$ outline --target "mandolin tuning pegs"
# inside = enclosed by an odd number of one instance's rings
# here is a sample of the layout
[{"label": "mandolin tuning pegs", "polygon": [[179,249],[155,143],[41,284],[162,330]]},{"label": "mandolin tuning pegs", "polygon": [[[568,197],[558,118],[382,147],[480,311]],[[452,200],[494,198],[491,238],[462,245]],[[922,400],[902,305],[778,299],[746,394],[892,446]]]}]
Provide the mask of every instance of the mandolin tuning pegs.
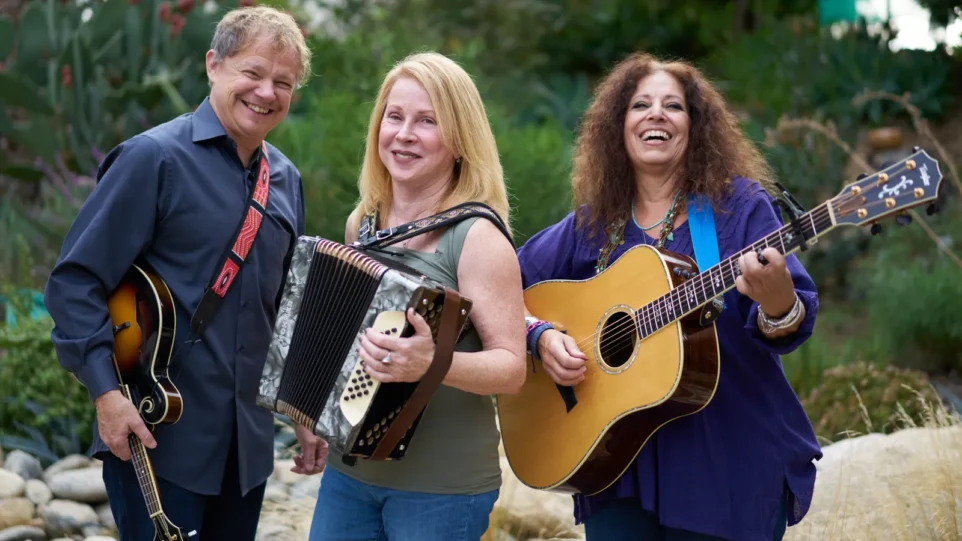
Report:
[{"label": "mandolin tuning pegs", "polygon": [[883,230],[882,228],[882,224],[876,222],[871,225],[870,231],[873,236],[876,236],[882,234]]},{"label": "mandolin tuning pegs", "polygon": [[896,223],[902,226],[908,225],[912,223],[912,219],[911,215],[907,214],[898,214],[895,218]]},{"label": "mandolin tuning pegs", "polygon": [[938,213],[940,210],[940,208],[937,202],[932,202],[934,203],[931,203],[927,206],[926,211],[927,215],[931,216]]}]

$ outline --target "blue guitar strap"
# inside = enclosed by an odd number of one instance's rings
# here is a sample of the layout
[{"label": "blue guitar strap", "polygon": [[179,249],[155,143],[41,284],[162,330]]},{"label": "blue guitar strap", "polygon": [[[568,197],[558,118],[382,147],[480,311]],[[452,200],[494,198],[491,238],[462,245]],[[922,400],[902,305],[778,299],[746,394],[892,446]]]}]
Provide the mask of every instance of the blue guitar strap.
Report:
[{"label": "blue guitar strap", "polygon": [[[699,271],[702,272],[714,266],[720,262],[719,249],[713,214],[712,206],[706,195],[689,196],[688,203],[689,224],[696,261]],[[725,307],[723,300],[719,297],[708,304],[702,312],[701,320],[704,325],[717,318],[717,314]]]},{"label": "blue guitar strap", "polygon": [[711,202],[703,195],[689,196],[688,204],[689,214],[689,222],[698,270],[703,271],[719,263],[720,259],[716,232]]}]

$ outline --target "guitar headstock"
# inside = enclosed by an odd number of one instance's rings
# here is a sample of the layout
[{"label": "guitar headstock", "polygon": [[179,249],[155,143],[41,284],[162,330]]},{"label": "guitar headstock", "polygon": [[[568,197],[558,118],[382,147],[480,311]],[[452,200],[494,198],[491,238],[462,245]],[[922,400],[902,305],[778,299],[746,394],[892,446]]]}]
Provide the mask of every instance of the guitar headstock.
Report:
[{"label": "guitar headstock", "polygon": [[915,152],[910,156],[884,169],[848,185],[835,197],[830,200],[834,220],[837,225],[849,224],[858,226],[869,224],[887,216],[899,213],[938,199],[940,186],[943,178],[937,161],[930,157],[924,150],[919,150],[916,146]]}]

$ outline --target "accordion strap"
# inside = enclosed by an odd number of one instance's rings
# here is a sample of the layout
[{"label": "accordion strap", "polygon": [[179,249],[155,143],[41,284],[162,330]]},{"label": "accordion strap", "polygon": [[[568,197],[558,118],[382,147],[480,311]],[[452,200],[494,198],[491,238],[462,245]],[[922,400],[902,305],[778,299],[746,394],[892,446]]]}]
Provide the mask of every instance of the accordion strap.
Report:
[{"label": "accordion strap", "polygon": [[204,291],[201,299],[191,318],[190,327],[197,336],[201,335],[214,318],[220,308],[227,293],[245,262],[259,230],[266,212],[269,193],[270,169],[268,164],[266,143],[262,143],[256,184],[250,194],[245,212],[238,225],[231,246],[222,257],[220,262]]},{"label": "accordion strap", "polygon": [[385,460],[424,409],[432,396],[437,390],[450,368],[457,339],[460,332],[458,325],[459,318],[462,307],[462,298],[456,291],[444,287],[444,298],[437,336],[434,356],[428,369],[417,385],[406,404],[391,425],[370,457],[376,460]]},{"label": "accordion strap", "polygon": [[479,216],[489,219],[497,226],[514,247],[514,243],[509,231],[497,213],[486,204],[478,202],[467,202],[455,206],[434,215],[391,228],[377,230],[377,214],[365,216],[360,225],[358,239],[354,244],[363,248],[382,248],[424,233],[459,222],[470,217]]}]

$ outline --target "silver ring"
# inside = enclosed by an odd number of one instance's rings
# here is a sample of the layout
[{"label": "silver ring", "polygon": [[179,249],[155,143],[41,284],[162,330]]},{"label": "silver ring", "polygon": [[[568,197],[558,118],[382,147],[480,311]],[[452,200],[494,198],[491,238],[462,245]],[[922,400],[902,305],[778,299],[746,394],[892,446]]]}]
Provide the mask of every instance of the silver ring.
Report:
[{"label": "silver ring", "polygon": [[381,362],[385,364],[390,364],[391,360],[390,361],[391,353],[392,352],[388,352],[388,354],[383,358]]}]

